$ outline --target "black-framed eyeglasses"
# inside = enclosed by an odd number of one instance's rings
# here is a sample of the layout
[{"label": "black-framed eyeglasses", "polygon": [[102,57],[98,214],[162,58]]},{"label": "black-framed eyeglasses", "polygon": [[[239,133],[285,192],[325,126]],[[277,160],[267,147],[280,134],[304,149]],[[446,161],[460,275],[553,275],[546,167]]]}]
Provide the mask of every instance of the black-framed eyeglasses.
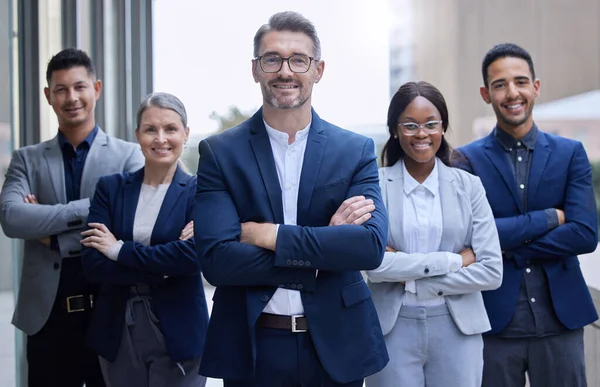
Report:
[{"label": "black-framed eyeglasses", "polygon": [[286,60],[291,71],[295,73],[307,73],[314,58],[303,54],[295,54],[289,57],[284,57],[274,54],[268,54],[266,55],[256,57],[263,72],[268,73],[278,73],[281,69],[285,60]]},{"label": "black-framed eyeglasses", "polygon": [[443,121],[439,120],[433,120],[427,122],[423,124],[418,124],[413,122],[399,123],[398,126],[401,130],[403,134],[409,136],[413,136],[417,134],[422,127],[426,134],[436,134],[440,132],[442,128]]}]

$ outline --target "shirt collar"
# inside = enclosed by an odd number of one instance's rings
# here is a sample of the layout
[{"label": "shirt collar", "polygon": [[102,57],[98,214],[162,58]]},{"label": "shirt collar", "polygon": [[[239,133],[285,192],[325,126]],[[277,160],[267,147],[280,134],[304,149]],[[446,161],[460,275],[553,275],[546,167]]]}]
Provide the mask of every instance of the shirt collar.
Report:
[{"label": "shirt collar", "polygon": [[[287,133],[283,132],[269,126],[265,120],[263,119],[264,124],[268,134],[269,138],[277,142],[287,144],[288,146],[289,136]],[[305,139],[308,136],[312,120],[305,128],[301,130],[296,133],[295,140],[298,141]]]},{"label": "shirt collar", "polygon": [[418,186],[422,186],[430,192],[434,196],[436,196],[439,190],[438,165],[438,161],[436,157],[435,161],[434,168],[424,182],[421,184],[412,177],[405,167],[404,160],[402,160],[402,164],[404,175],[404,191],[407,196],[411,194]]},{"label": "shirt collar", "polygon": [[[82,144],[86,144],[87,148],[90,148],[97,134],[99,129],[97,125],[96,125],[92,131],[90,133],[82,142],[78,147],[79,148]],[[58,138],[61,149],[65,149],[66,144],[67,145],[73,150],[73,146],[69,142],[67,139],[59,129],[58,134]]]},{"label": "shirt collar", "polygon": [[535,122],[530,130],[522,139],[518,140],[513,137],[509,134],[501,129],[497,125],[494,130],[495,132],[495,137],[499,144],[507,151],[511,151],[515,147],[516,147],[518,142],[521,142],[527,149],[532,150],[534,149],[537,138],[538,130],[537,126]]}]

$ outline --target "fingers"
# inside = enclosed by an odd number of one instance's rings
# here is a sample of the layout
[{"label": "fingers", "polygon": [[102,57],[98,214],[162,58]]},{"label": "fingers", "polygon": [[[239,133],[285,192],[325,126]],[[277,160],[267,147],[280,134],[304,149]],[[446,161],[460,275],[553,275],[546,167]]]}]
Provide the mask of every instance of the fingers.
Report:
[{"label": "fingers", "polygon": [[[372,200],[368,199],[369,200],[364,200],[360,202],[355,203],[349,206],[348,209],[354,209],[347,217],[346,223],[351,224],[357,224],[359,225],[363,223],[371,217],[370,213],[375,210],[375,207]],[[355,222],[358,220],[365,217],[368,213],[368,217],[359,223]]]},{"label": "fingers", "polygon": [[360,201],[365,200],[365,197],[361,195],[362,196],[354,196],[345,200],[340,206],[336,212],[337,213],[341,213],[345,212],[348,207],[353,204]]},{"label": "fingers", "polygon": [[372,215],[371,214],[370,212],[367,213],[361,216],[355,220],[350,223],[357,225],[361,225],[370,219]]},{"label": "fingers", "polygon": [[29,194],[25,196],[24,201],[25,203],[32,204],[39,204],[39,203],[36,197],[32,194]]}]

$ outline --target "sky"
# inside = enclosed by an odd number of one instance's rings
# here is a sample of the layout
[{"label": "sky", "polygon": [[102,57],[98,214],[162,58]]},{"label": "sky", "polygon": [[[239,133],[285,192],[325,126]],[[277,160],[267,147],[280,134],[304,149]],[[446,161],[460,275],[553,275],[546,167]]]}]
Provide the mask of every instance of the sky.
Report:
[{"label": "sky", "polygon": [[218,124],[209,118],[212,111],[225,114],[230,106],[235,106],[252,115],[263,103],[259,85],[254,83],[251,72],[252,44],[255,32],[274,13],[286,10],[298,11],[313,22],[319,35],[325,67],[323,78],[313,89],[312,105],[323,119],[343,127],[384,123],[388,105],[389,53],[388,0],[316,0],[290,1],[260,0],[256,1],[238,0],[205,1],[197,0],[154,0],[154,90],[173,93],[185,103],[191,133],[206,134],[214,131]]}]

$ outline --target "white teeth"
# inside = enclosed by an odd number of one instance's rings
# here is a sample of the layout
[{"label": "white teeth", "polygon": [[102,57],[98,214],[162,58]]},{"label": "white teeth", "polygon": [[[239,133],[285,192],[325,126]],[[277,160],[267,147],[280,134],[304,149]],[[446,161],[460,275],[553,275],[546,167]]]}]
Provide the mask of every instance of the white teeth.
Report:
[{"label": "white teeth", "polygon": [[425,149],[430,147],[430,144],[413,144],[413,147],[417,149]]},{"label": "white teeth", "polygon": [[521,106],[522,105],[518,104],[516,105],[512,105],[506,106],[510,109],[515,109]]},{"label": "white teeth", "polygon": [[285,89],[291,89],[296,87],[294,86],[284,86],[279,85],[275,86],[276,88]]}]

